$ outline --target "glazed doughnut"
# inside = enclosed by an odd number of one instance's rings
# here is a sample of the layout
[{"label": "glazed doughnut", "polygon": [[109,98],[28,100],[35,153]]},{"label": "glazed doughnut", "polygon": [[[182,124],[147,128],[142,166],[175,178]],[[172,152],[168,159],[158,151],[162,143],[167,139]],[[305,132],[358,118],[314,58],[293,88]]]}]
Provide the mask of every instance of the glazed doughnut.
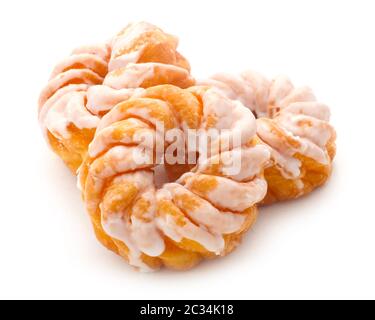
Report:
[{"label": "glazed doughnut", "polygon": [[[270,153],[267,147],[255,142],[256,127],[254,115],[239,102],[228,99],[218,92],[207,87],[197,87],[183,89],[170,85],[162,85],[146,89],[139,95],[118,104],[101,119],[94,138],[89,147],[88,154],[80,170],[79,178],[84,200],[97,237],[104,246],[126,259],[131,265],[143,271],[151,271],[163,266],[174,269],[189,269],[205,258],[212,258],[229,254],[238,244],[245,233],[255,221],[257,213],[256,204],[262,201],[267,192],[267,185],[263,175],[265,164],[270,160]],[[206,157],[200,156],[203,149],[199,148],[196,163],[177,169],[172,165],[164,165],[167,181],[158,182],[158,160],[163,159],[168,155],[168,151],[158,154],[155,150],[155,142],[158,138],[171,145],[166,135],[161,137],[156,128],[161,122],[166,130],[179,129],[185,138],[189,129],[201,130],[202,134],[211,129],[228,129],[229,135],[238,133],[241,137],[241,143],[231,143]],[[146,162],[138,162],[140,136],[147,134],[153,137],[145,152]],[[237,172],[229,170],[229,164],[239,158],[242,164]],[[212,145],[225,138],[224,133],[212,139]]]},{"label": "glazed doughnut", "polygon": [[240,101],[253,112],[257,119],[257,132],[258,142],[268,147],[271,153],[271,161],[265,170],[265,175],[268,185],[268,193],[263,202],[265,204],[297,198],[310,192],[325,183],[331,174],[333,161],[336,150],[335,142],[336,136],[334,128],[329,124],[330,110],[326,105],[317,101],[311,89],[307,87],[295,88],[289,79],[284,76],[280,76],[271,81],[256,72],[247,71],[240,75],[218,74],[207,80],[199,81],[199,84],[208,85],[217,89],[228,98]]},{"label": "glazed doughnut", "polygon": [[87,46],[76,49],[71,55],[56,66],[46,87],[42,90],[39,100],[39,120],[43,131],[48,143],[75,174],[87,152],[88,145],[91,141],[101,117],[116,104],[142,92],[142,88],[163,84],[171,84],[185,88],[191,86],[194,82],[190,75],[190,66],[186,59],[176,51],[178,43],[177,38],[167,34],[157,27],[144,22],[129,25],[116,36],[108,44],[97,46]]}]

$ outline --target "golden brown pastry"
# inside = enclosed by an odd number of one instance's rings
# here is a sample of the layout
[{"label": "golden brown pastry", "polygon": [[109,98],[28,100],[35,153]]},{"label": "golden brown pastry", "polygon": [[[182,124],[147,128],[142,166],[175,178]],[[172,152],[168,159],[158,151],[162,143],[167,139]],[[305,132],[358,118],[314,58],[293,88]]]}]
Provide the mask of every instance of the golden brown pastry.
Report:
[{"label": "golden brown pastry", "polygon": [[[255,119],[251,112],[240,103],[233,101],[206,87],[196,87],[186,90],[170,85],[148,88],[139,96],[120,103],[102,118],[79,175],[84,200],[98,238],[103,245],[124,258],[133,266],[145,271],[157,269],[162,266],[178,270],[191,268],[203,259],[227,255],[237,246],[242,237],[255,221],[257,213],[256,204],[262,201],[268,189],[263,176],[264,167],[271,154],[265,146],[255,144]],[[204,148],[191,149],[199,154],[194,164],[171,164],[166,158],[172,155],[167,148],[173,145],[168,139],[168,133],[174,130],[181,133],[180,148],[187,145],[187,134],[192,130],[200,130],[199,137],[212,130],[220,132],[210,143],[212,147],[237,133],[241,138],[239,143],[221,144],[221,149],[209,148],[210,152],[204,155]],[[155,152],[156,142],[161,140],[166,146],[161,153]],[[139,137],[152,137],[147,147],[141,146]],[[157,128],[162,124],[166,134],[161,136]],[[237,172],[233,166],[234,160],[240,160]],[[161,168],[165,171],[161,176]]]},{"label": "golden brown pastry", "polygon": [[334,128],[329,124],[330,111],[327,106],[317,101],[311,89],[307,87],[295,88],[289,79],[284,76],[280,76],[271,81],[257,73],[248,71],[238,76],[222,73],[214,76],[207,80],[199,81],[200,84],[209,85],[215,88],[231,99],[240,101],[257,116],[257,141],[268,147],[271,153],[271,161],[265,170],[265,175],[268,185],[268,193],[263,203],[267,204],[275,202],[297,198],[310,192],[325,183],[331,174],[333,161],[336,149],[335,143],[336,135]]},{"label": "golden brown pastry", "polygon": [[178,41],[176,37],[165,33],[157,27],[145,22],[130,24],[107,44],[100,46],[89,46],[76,49],[71,55],[56,66],[47,85],[40,94],[39,103],[39,120],[48,143],[74,173],[76,172],[86,154],[88,145],[91,141],[100,118],[117,103],[139,93],[144,88],[160,84],[171,84],[185,88],[191,86],[194,82],[190,75],[190,66],[186,59],[177,52]]}]

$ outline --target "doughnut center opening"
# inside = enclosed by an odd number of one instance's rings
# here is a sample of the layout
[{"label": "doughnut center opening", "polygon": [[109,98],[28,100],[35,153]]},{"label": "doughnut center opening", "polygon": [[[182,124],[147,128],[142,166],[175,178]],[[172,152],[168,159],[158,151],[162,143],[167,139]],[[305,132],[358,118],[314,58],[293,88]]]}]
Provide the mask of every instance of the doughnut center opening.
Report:
[{"label": "doughnut center opening", "polygon": [[268,108],[267,112],[263,114],[263,113],[258,114],[255,110],[250,109],[250,110],[254,116],[256,120],[260,119],[261,118],[273,119],[280,111],[281,109],[278,107],[272,106],[268,106]]},{"label": "doughnut center opening", "polygon": [[154,176],[154,181],[156,188],[160,188],[164,186],[165,184],[170,183],[176,182],[180,177],[186,173],[191,171],[195,166],[196,165],[180,164],[171,165],[165,164],[161,164],[159,165],[158,165],[153,168]]}]

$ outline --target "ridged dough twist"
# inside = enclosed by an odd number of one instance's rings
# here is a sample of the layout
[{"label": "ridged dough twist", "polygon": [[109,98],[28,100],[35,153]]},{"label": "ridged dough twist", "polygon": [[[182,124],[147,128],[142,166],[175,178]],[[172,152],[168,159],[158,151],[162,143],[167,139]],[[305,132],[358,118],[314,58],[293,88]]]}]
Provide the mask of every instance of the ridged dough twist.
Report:
[{"label": "ridged dough twist", "polygon": [[[202,259],[226,255],[236,247],[244,233],[251,227],[255,220],[257,212],[256,204],[263,199],[267,191],[267,186],[263,176],[263,169],[271,154],[265,146],[255,144],[255,119],[251,112],[240,103],[233,101],[206,87],[196,87],[186,90],[167,85],[147,89],[139,97],[120,103],[102,118],[95,136],[89,148],[88,156],[81,169],[79,177],[84,199],[97,236],[103,245],[126,259],[131,265],[146,271],[152,270],[164,266],[175,269],[187,269],[193,267]],[[139,144],[139,137],[145,134],[154,136],[158,135],[156,128],[159,123],[163,124],[166,131],[178,128],[185,134],[189,128],[206,131],[210,129],[229,129],[233,133],[241,134],[242,143],[230,145],[206,158],[199,157],[194,168],[187,166],[183,169],[184,174],[174,182],[166,182],[160,186],[156,185],[156,171],[157,167],[153,141],[148,154],[151,161],[147,163],[138,163],[135,158]],[[241,157],[241,166],[238,172],[229,172],[228,167],[235,157]],[[220,135],[211,143],[215,144],[224,137]],[[174,167],[165,165],[167,171],[171,170],[173,176]],[[165,138],[166,145],[172,142]]]},{"label": "ridged dough twist", "polygon": [[316,97],[309,87],[296,88],[286,76],[280,76],[271,81],[256,72],[248,71],[238,76],[224,73],[218,74],[207,80],[197,82],[203,85],[209,85],[215,88],[231,99],[238,100],[251,110],[257,118],[257,132],[258,142],[267,146],[271,153],[271,161],[264,172],[268,185],[268,194],[262,203],[269,204],[275,202],[297,198],[310,192],[326,182],[332,172],[332,161],[335,155],[336,148],[335,144],[336,136],[334,128],[329,124],[330,110],[326,105],[316,101]]},{"label": "ridged dough twist", "polygon": [[185,88],[191,86],[194,82],[190,75],[190,66],[186,59],[177,52],[178,41],[176,37],[167,34],[157,27],[145,22],[140,22],[129,25],[107,44],[100,46],[82,47],[74,51],[71,55],[56,66],[47,85],[40,94],[39,103],[39,119],[48,142],[52,148],[64,161],[72,171],[76,172],[87,152],[87,148],[93,137],[97,126],[101,117],[116,104],[137,94],[144,88],[161,84],[171,84]]},{"label": "ridged dough twist", "polygon": [[[220,74],[196,84],[190,73],[190,63],[177,52],[178,39],[146,21],[129,25],[105,45],[80,47],[55,67],[48,83],[39,97],[39,119],[48,143],[74,173],[79,169],[79,184],[97,237],[104,246],[126,259],[131,265],[144,271],[153,271],[163,266],[175,269],[187,269],[193,267],[202,260],[226,255],[236,248],[244,234],[254,224],[257,214],[257,204],[266,204],[299,197],[324,184],[331,173],[335,148],[336,132],[329,123],[330,113],[328,106],[318,102],[309,87],[295,88],[289,79],[282,76],[270,81],[257,73],[248,71],[238,76],[225,74]],[[183,133],[178,146],[187,148],[189,129],[198,130],[203,136],[212,129],[227,130],[210,141],[210,146],[217,146],[228,138],[241,137],[204,157],[204,150],[199,148],[192,153],[184,151],[185,164],[159,164],[175,154],[158,150],[156,146],[161,140],[166,147],[173,145],[172,138],[159,132],[160,124],[166,132],[177,130]],[[232,172],[231,165],[240,159],[241,164],[238,171]],[[186,164],[186,159],[193,155],[199,158],[192,164]],[[152,137],[144,146],[144,136]]]}]

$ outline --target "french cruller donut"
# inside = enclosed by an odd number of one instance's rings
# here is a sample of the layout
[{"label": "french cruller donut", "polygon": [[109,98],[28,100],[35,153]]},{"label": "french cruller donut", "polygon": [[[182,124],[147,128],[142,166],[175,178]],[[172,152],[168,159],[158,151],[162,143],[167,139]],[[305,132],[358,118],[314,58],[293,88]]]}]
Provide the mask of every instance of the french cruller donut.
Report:
[{"label": "french cruller donut", "polygon": [[132,266],[143,271],[151,271],[163,267],[182,270],[192,268],[202,260],[224,256],[233,251],[256,220],[258,204],[267,204],[299,197],[324,184],[330,176],[336,149],[336,132],[329,123],[330,113],[328,106],[318,102],[309,87],[295,88],[288,78],[281,76],[270,81],[257,73],[249,71],[239,75],[218,74],[207,80],[197,82],[191,77],[189,62],[177,52],[178,40],[155,26],[144,22],[129,25],[105,45],[80,47],[56,66],[39,99],[39,120],[48,143],[74,173],[78,172],[79,185],[97,238],[104,246],[124,258]]},{"label": "french cruller donut", "polygon": [[279,201],[292,199],[305,195],[326,182],[332,172],[332,163],[336,150],[335,142],[336,138],[335,129],[329,124],[330,110],[326,105],[318,102],[311,89],[307,87],[295,88],[289,79],[284,76],[280,76],[271,81],[256,72],[248,71],[240,75],[233,75],[222,73],[216,75],[207,80],[198,81],[199,84],[208,85],[215,88],[227,97],[231,99],[240,101],[253,112],[257,119],[257,136],[258,142],[268,147],[271,153],[271,161],[265,170],[265,175],[268,185],[268,193],[263,203],[267,204]]},{"label": "french cruller donut", "polygon": [[191,86],[194,82],[190,75],[190,66],[186,59],[177,52],[178,39],[164,32],[155,26],[144,22],[129,25],[108,43],[104,45],[82,47],[75,50],[71,55],[56,66],[46,87],[42,90],[39,100],[39,120],[48,143],[74,173],[76,172],[86,154],[88,145],[91,141],[101,117],[117,103],[139,93],[145,88],[161,84],[171,84],[184,88]]},{"label": "french cruller donut", "polygon": [[[163,266],[174,269],[189,269],[203,259],[227,255],[236,247],[245,233],[254,223],[257,213],[256,204],[262,201],[267,191],[267,185],[263,175],[265,164],[270,160],[270,152],[266,146],[257,144],[255,119],[251,111],[237,101],[230,100],[209,87],[195,87],[185,90],[168,84],[147,89],[137,96],[118,104],[101,119],[94,138],[89,147],[88,155],[80,170],[79,178],[84,200],[91,218],[97,237],[104,246],[126,259],[131,265],[145,271],[153,270]],[[199,130],[199,137],[213,129],[221,133],[210,140],[210,147],[220,145],[220,148],[211,148],[208,156],[204,156],[204,148],[198,147],[192,150],[198,153],[196,162],[189,165],[182,165],[177,171],[173,164],[160,165],[157,159],[164,159],[169,155],[167,147],[160,155],[155,150],[155,141],[161,140],[168,146],[173,145],[166,134],[161,136],[157,128],[161,123],[166,133],[177,129],[183,138],[179,146],[187,145],[189,130]],[[140,137],[148,136],[154,137],[145,149],[140,148]],[[238,170],[230,170],[236,159],[240,159]],[[144,151],[147,161],[139,161],[140,150]],[[159,167],[163,167],[165,177],[160,181]],[[241,139],[231,139],[237,134]],[[222,141],[232,141],[226,145]]]}]

